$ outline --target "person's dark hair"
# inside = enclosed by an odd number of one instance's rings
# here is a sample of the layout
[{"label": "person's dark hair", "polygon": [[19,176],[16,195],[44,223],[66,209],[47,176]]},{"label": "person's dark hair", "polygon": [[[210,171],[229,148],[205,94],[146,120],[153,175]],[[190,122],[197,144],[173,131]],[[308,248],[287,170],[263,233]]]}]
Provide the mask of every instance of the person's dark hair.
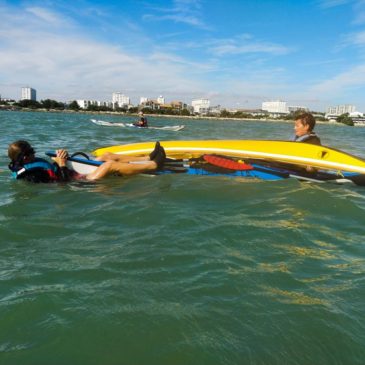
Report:
[{"label": "person's dark hair", "polygon": [[21,159],[22,161],[24,157],[26,157],[30,156],[35,153],[35,152],[30,143],[24,140],[19,140],[9,145],[8,150],[8,156],[12,162],[20,162]]},{"label": "person's dark hair", "polygon": [[306,112],[301,114],[300,114],[294,119],[297,120],[295,121],[300,120],[304,126],[308,125],[309,127],[309,131],[312,131],[314,128],[316,123],[315,119],[311,113]]}]

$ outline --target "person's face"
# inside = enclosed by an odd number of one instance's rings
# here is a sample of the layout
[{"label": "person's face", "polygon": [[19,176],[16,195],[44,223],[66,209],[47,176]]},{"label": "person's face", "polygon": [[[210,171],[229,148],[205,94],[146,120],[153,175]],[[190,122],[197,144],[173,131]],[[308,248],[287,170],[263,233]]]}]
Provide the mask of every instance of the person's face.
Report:
[{"label": "person's face", "polygon": [[308,133],[309,131],[309,125],[304,125],[300,119],[298,120],[296,120],[294,125],[295,135],[299,137],[300,137]]}]

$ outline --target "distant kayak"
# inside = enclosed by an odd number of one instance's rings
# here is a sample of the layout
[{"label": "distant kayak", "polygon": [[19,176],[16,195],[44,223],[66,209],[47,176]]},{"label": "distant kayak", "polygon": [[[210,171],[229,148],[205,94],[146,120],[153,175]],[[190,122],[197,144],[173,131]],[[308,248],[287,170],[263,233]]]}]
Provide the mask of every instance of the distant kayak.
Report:
[{"label": "distant kayak", "polygon": [[166,130],[169,131],[179,131],[185,128],[185,126],[184,125],[166,126],[153,126],[143,127],[137,126],[132,123],[115,123],[106,121],[91,119],[91,122],[97,125],[103,126],[116,127],[128,127],[142,129]]}]

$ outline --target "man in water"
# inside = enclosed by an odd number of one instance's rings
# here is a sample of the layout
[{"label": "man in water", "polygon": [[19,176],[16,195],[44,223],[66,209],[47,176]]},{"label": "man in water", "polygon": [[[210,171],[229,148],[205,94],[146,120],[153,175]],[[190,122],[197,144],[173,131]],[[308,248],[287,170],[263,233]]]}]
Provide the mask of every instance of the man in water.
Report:
[{"label": "man in water", "polygon": [[[75,177],[75,173],[67,168],[66,164],[68,156],[68,152],[63,149],[56,150],[56,157],[52,158],[55,163],[53,164],[44,159],[35,157],[35,151],[28,141],[19,140],[9,145],[8,151],[8,155],[11,161],[9,167],[14,178],[37,183],[62,182],[69,181]],[[137,157],[119,156],[118,159],[106,156],[102,156],[99,160],[106,161],[95,170],[96,171],[80,177],[89,180],[98,180],[110,174],[116,174],[124,176],[129,176],[162,168],[166,157],[163,147],[157,142],[154,149],[149,156]]]},{"label": "man in water", "polygon": [[295,121],[294,128],[295,134],[292,140],[297,142],[301,142],[318,145],[322,145],[320,139],[313,130],[315,126],[315,119],[311,113],[303,113],[298,115]]},{"label": "man in water", "polygon": [[147,119],[144,115],[142,111],[141,110],[138,114],[140,118],[141,119],[137,122],[132,124],[135,126],[140,127],[148,127],[148,124]]},{"label": "man in water", "polygon": [[[321,145],[320,139],[313,130],[315,126],[315,119],[311,113],[306,112],[297,116],[294,122],[294,129],[295,133],[291,141],[309,143],[307,144]],[[317,171],[314,167],[306,166],[305,169],[308,172],[313,174]]]}]

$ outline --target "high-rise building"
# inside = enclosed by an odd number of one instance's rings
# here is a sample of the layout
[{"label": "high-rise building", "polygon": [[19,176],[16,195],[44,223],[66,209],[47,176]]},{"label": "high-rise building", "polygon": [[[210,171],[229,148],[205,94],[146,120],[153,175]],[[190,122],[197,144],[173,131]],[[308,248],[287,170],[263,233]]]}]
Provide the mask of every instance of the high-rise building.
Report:
[{"label": "high-rise building", "polygon": [[83,100],[79,99],[81,100],[76,100],[77,103],[81,109],[86,109],[90,106],[93,105],[97,106],[98,104],[98,102],[94,100]]},{"label": "high-rise building", "polygon": [[130,105],[130,98],[120,92],[114,92],[112,95],[112,102],[113,104],[119,106],[117,107],[122,107]]},{"label": "high-rise building", "polygon": [[22,87],[21,92],[21,100],[32,100],[36,101],[36,90],[32,88],[28,87]]},{"label": "high-rise building", "polygon": [[287,109],[289,113],[292,113],[297,111],[308,112],[309,112],[309,109],[307,107],[303,106],[288,106]]},{"label": "high-rise building", "polygon": [[262,110],[272,113],[288,113],[288,109],[286,103],[286,102],[278,100],[276,101],[270,101],[262,102]]},{"label": "high-rise building", "polygon": [[337,116],[347,113],[352,113],[356,111],[356,107],[354,105],[350,105],[346,104],[347,105],[339,105],[327,108],[327,114],[332,115],[339,115]]},{"label": "high-rise building", "polygon": [[209,111],[210,104],[210,100],[208,99],[195,99],[193,100],[191,105],[192,105],[194,112],[194,113],[203,114],[207,114]]}]

